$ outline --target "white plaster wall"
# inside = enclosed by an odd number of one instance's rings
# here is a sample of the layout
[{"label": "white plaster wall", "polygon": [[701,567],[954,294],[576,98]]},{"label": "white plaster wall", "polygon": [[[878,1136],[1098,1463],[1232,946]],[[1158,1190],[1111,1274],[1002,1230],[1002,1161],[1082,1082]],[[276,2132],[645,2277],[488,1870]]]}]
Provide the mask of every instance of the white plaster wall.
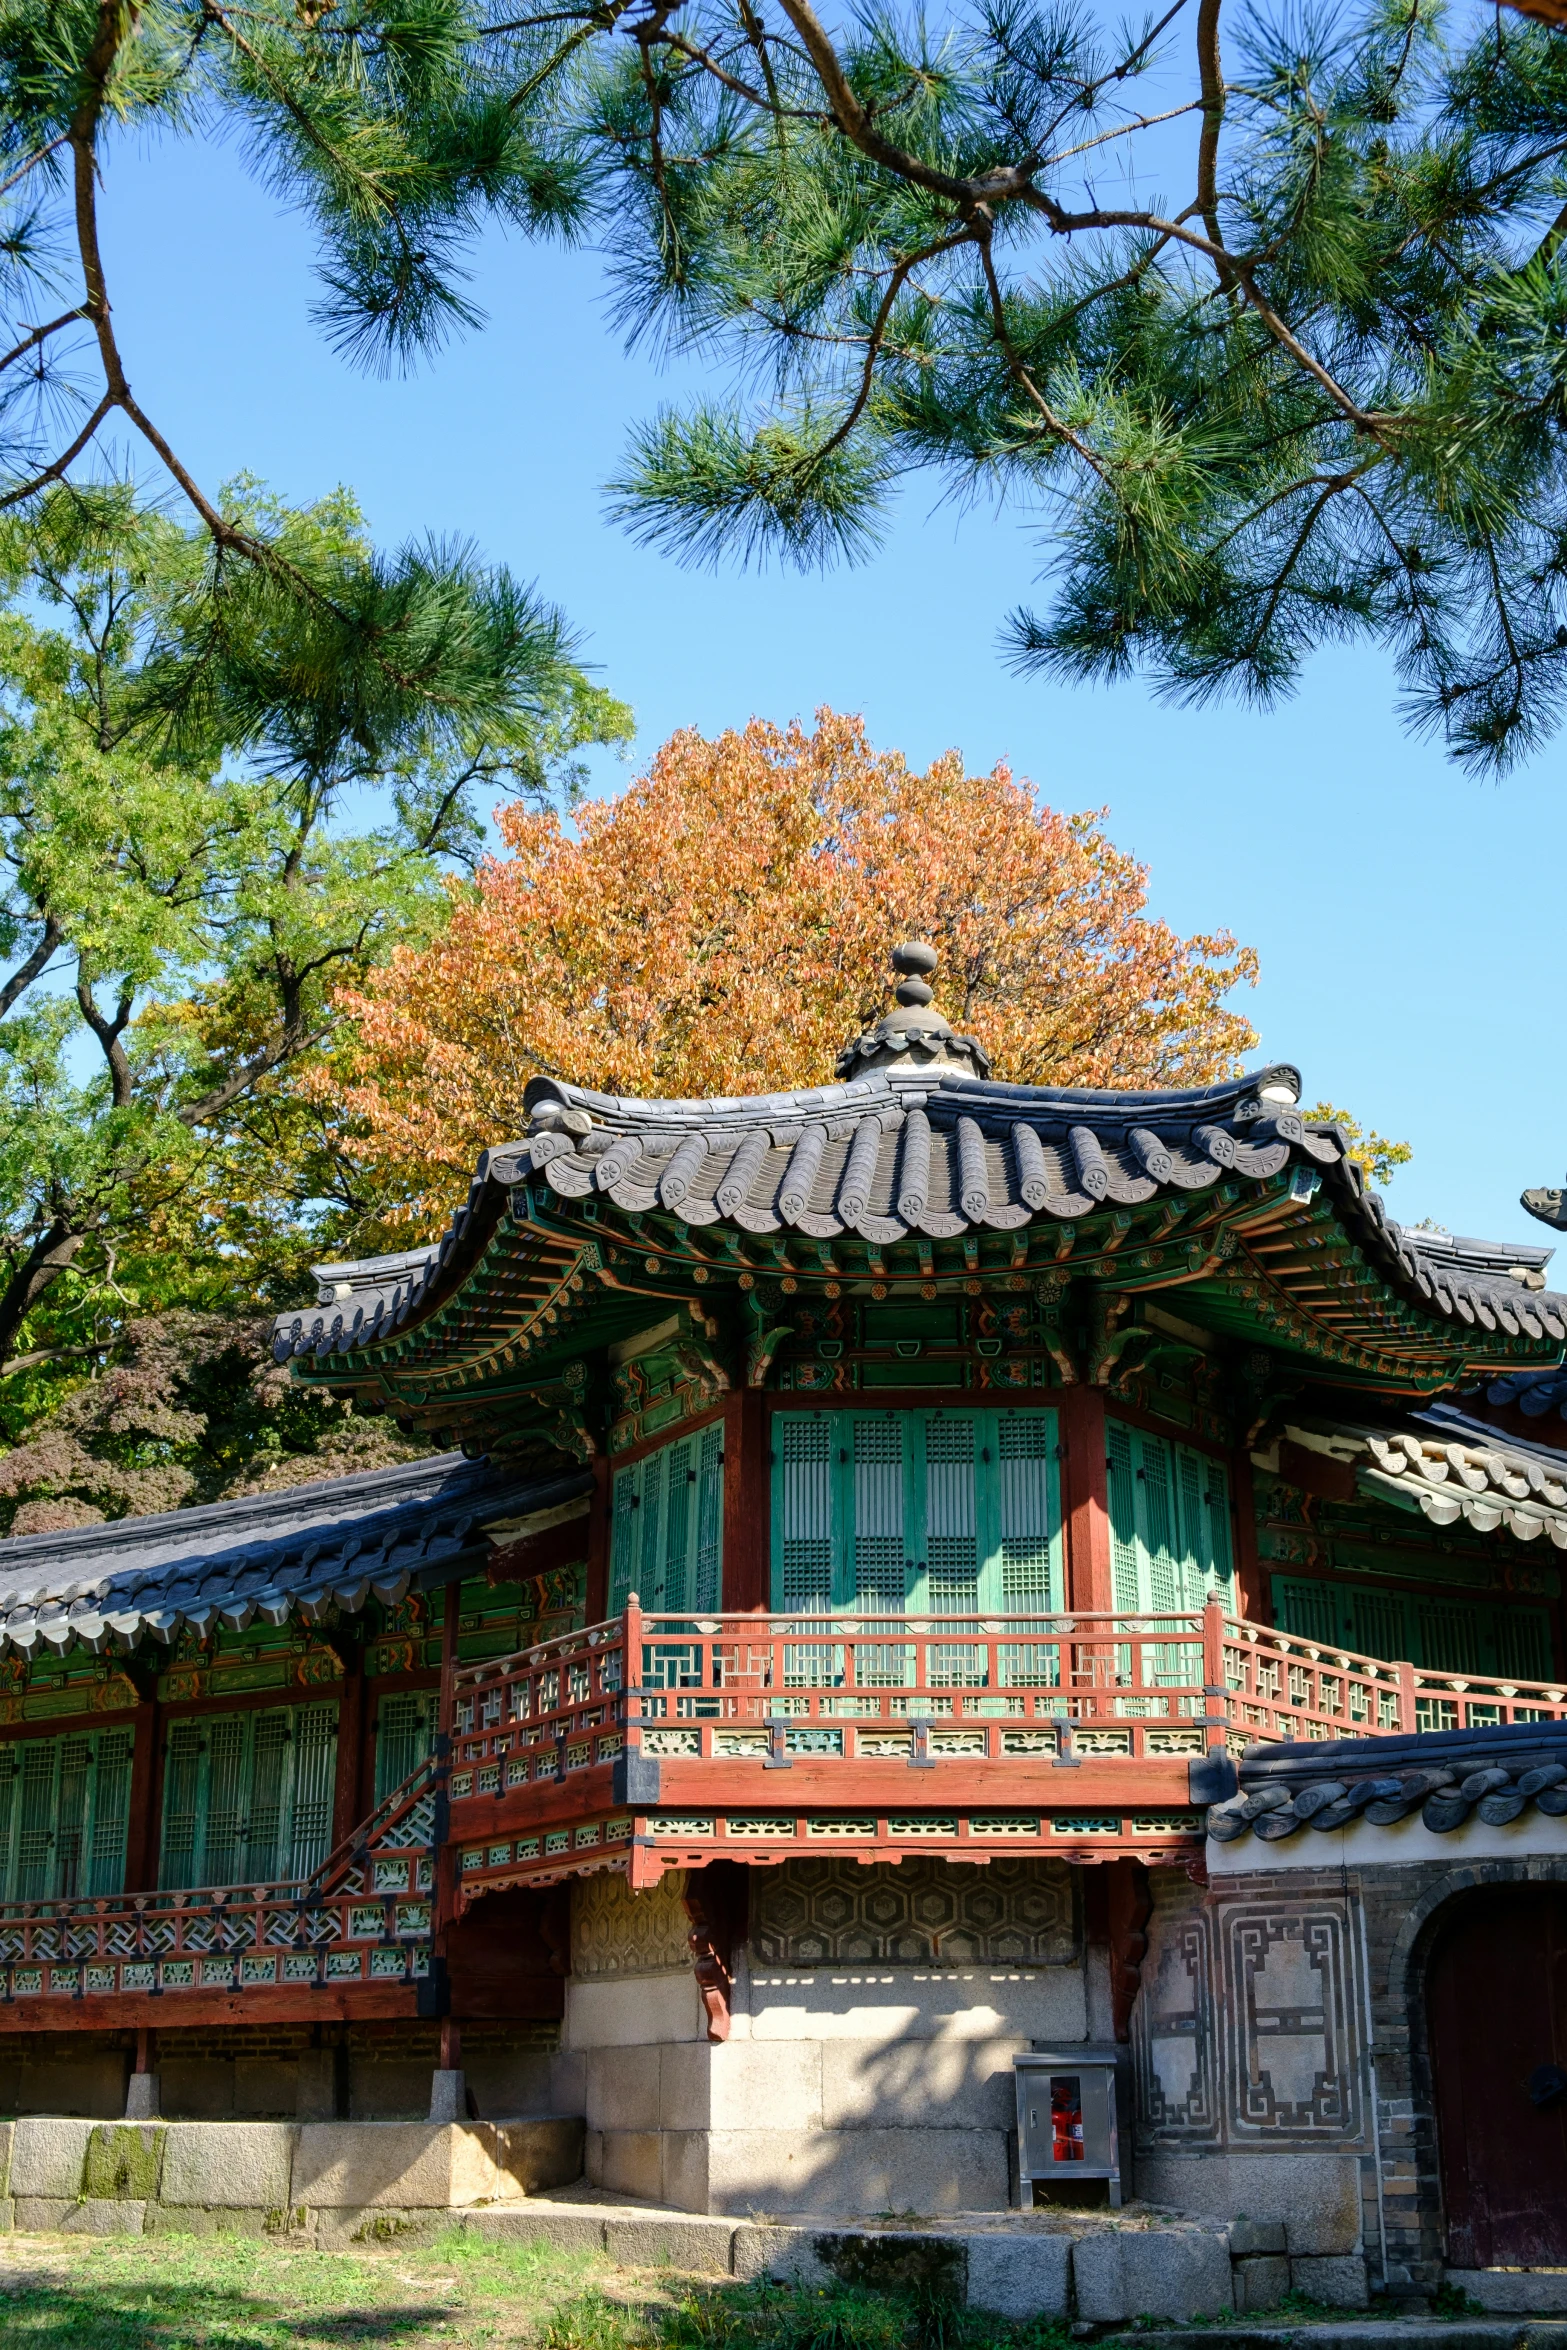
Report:
[{"label": "white plaster wall", "polygon": [[738,1960],[729,2040],[712,2044],[693,1978],[686,1972],[570,1982],[555,2105],[586,2115],[588,2177],[607,2188],[687,2209],[734,2215],[1004,2210],[1015,2192],[1013,2056],[1040,2042],[1077,2042],[1092,2036],[1090,1985],[1084,1968],[845,1966],[791,1972]]}]

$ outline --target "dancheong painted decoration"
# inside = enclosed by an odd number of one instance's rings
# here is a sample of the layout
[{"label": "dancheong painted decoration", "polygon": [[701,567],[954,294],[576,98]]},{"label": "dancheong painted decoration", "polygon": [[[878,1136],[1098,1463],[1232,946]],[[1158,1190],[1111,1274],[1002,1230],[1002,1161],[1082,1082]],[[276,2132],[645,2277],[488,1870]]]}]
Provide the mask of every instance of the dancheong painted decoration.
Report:
[{"label": "dancheong painted decoration", "polygon": [[[895,1005],[812,1091],[719,1100],[630,1101],[535,1079],[524,1134],[489,1151],[444,1235],[409,1254],[319,1268],[317,1301],[278,1320],[278,1359],[439,1448],[406,1469],[0,1547],[0,2043],[114,2051],[177,2103],[182,2051],[249,2027],[275,2033],[273,2103],[404,2111],[434,2066],[480,2099],[584,2097],[597,2179],[699,2208],[780,2207],[765,2156],[709,2123],[594,2118],[594,2049],[624,2046],[623,1994],[659,2046],[812,2035],[842,1985],[903,1984],[914,2015],[947,1983],[966,2013],[985,1995],[1000,2046],[1085,2051],[1070,2082],[1125,2079],[1116,2175],[1186,2191],[1247,2149],[1380,2156],[1361,2049],[1382,2005],[1404,2031],[1388,1950],[1455,1853],[1532,1884],[1567,1869],[1567,1676],[1560,1583],[1567,1540],[1567,1299],[1547,1287],[1548,1245],[1475,1241],[1391,1223],[1337,1129],[1302,1116],[1297,1071],[1278,1064],[1199,1091],[1124,1093],[1009,1086],[933,1008],[928,948],[900,949]],[[1490,2259],[1524,2225],[1458,2152],[1431,2090],[1413,2203],[1377,2207],[1415,2274],[1449,2224]],[[1434,1904],[1417,1957],[1451,2010],[1486,1934]],[[989,2156],[964,2191],[1005,2203],[1018,2189],[1010,2070]],[[816,2094],[817,2191],[865,2152]],[[1517,1930],[1550,1949],[1558,1927],[1537,1904]],[[1278,2017],[1311,2056],[1288,2070]],[[1560,1193],[1525,1203],[1560,1224]]]}]

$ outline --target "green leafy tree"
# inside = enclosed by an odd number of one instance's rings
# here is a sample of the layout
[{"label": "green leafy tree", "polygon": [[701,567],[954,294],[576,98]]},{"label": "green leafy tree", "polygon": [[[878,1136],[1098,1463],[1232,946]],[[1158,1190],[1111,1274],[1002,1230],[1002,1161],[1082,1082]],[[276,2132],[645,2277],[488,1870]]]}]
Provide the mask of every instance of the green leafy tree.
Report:
[{"label": "green leafy tree", "polygon": [[1348,1156],[1361,1167],[1367,1179],[1384,1186],[1390,1184],[1398,1168],[1409,1163],[1413,1157],[1413,1147],[1406,1141],[1393,1141],[1372,1128],[1364,1127],[1352,1115],[1325,1102],[1319,1102],[1304,1113],[1309,1121],[1337,1124],[1348,1147]]},{"label": "green leafy tree", "polygon": [[462,567],[432,552],[412,570],[363,565],[353,595],[328,600],[264,522],[208,495],[128,382],[98,224],[118,140],[206,126],[225,132],[320,231],[322,331],[364,366],[400,366],[477,323],[465,258],[482,225],[594,239],[610,254],[626,331],[731,367],[745,394],[663,413],[639,428],[613,499],[634,532],[691,560],[769,556],[806,564],[863,554],[906,475],[1005,504],[1040,526],[1051,597],[1005,623],[1007,656],[1022,669],[1075,679],[1142,669],[1171,694],[1280,696],[1318,645],[1365,637],[1392,655],[1407,714],[1479,769],[1505,766],[1555,727],[1567,674],[1567,276],[1567,44],[1551,26],[1432,0],[1347,0],[1343,7],[1181,0],[1120,31],[1088,0],[961,0],[939,19],[891,2],[828,21],[800,0],[7,0],[0,8],[0,501],[23,506],[121,431],[189,498],[212,550],[192,605],[215,652],[229,602],[269,598],[312,659],[374,702],[406,693]]},{"label": "green leafy tree", "polygon": [[[331,1035],[334,991],[446,919],[451,869],[471,859],[482,836],[476,795],[544,791],[581,744],[629,722],[585,681],[559,616],[467,555],[444,557],[443,622],[409,631],[419,684],[392,688],[379,667],[369,691],[351,655],[334,672],[320,618],[258,566],[238,591],[212,604],[208,540],[114,488],[57,490],[0,543],[9,586],[0,600],[0,1367],[23,1419],[66,1366],[101,1364],[132,1319],[162,1307],[243,1314],[297,1289],[304,1255],[326,1234],[351,1228],[362,1203],[310,1081]],[[417,555],[380,565],[346,496],[291,512],[241,484],[224,508],[277,549],[352,631],[355,589],[369,575],[417,607],[429,583]]]},{"label": "green leafy tree", "polygon": [[46,1533],[372,1470],[417,1457],[425,1447],[402,1438],[387,1420],[356,1415],[353,1406],[303,1391],[271,1357],[271,1319],[177,1308],[125,1320],[96,1376],[70,1386],[0,1460],[0,1516],[10,1534]]},{"label": "green leafy tree", "polygon": [[1496,769],[1537,745],[1557,722],[1567,670],[1567,277],[1567,44],[1547,26],[1422,0],[1361,0],[1340,9],[1176,0],[1151,22],[1119,32],[1086,0],[967,0],[940,20],[888,4],[827,22],[807,0],[330,0],[14,0],[0,12],[0,124],[10,165],[0,263],[13,328],[0,364],[0,495],[21,503],[72,467],[107,425],[130,430],[189,496],[215,551],[198,604],[220,604],[256,571],[394,700],[405,668],[390,637],[425,626],[442,578],[366,576],[350,618],[327,612],[269,532],[205,494],[127,383],[97,227],[102,164],[115,136],[208,121],[235,132],[256,169],[311,213],[320,231],[323,331],[364,365],[400,365],[475,322],[464,254],[487,218],[536,234],[595,235],[612,257],[626,330],[734,367],[746,395],[661,414],[639,428],[614,499],[633,531],[690,559],[776,555],[805,565],[865,552],[903,476],[992,497],[1039,523],[1052,597],[1006,622],[1007,656],[1021,668],[1073,679],[1142,669],[1171,694],[1280,696],[1320,644],[1365,637],[1391,653],[1411,722],[1441,729],[1460,759]]}]

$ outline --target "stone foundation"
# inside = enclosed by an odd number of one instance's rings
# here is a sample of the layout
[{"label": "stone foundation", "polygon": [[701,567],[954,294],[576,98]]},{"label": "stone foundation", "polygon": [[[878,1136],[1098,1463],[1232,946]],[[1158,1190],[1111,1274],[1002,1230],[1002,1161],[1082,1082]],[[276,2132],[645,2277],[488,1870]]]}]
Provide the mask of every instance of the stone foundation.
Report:
[{"label": "stone foundation", "polygon": [[23,2232],[304,2234],[323,2247],[449,2225],[453,2212],[517,2208],[527,2195],[570,2183],[581,2174],[581,2122],[554,2116],[502,2125],[205,2123],[95,2123],[56,2116],[0,2124],[0,2220]]},{"label": "stone foundation", "polygon": [[573,1895],[573,1963],[551,2103],[587,2118],[587,2178],[608,2190],[709,2214],[1004,2211],[1017,2202],[1013,2057],[1034,2046],[1110,2037],[1105,1955],[1083,1949],[1075,1886],[1064,1863],[948,1869],[949,1888],[922,1862],[869,1868],[834,1857],[757,1873],[749,1944],[734,1953],[729,2039],[712,2043],[691,1967],[679,1877],[634,1896],[617,1877],[588,1880]]}]

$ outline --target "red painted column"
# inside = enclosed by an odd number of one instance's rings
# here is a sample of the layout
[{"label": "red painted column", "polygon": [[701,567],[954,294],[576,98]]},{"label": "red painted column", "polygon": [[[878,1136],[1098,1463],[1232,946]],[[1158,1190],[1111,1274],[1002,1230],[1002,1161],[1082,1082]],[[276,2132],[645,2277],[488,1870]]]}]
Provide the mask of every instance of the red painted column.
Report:
[{"label": "red painted column", "polygon": [[1114,1606],[1108,1501],[1105,1398],[1102,1389],[1079,1384],[1064,1391],[1059,1407],[1062,1445],[1062,1479],[1067,1605],[1078,1612],[1111,1612]]},{"label": "red painted column", "polygon": [[438,1731],[449,1738],[452,1733],[455,1707],[454,1676],[456,1671],[461,1584],[456,1580],[447,1582],[443,1590],[442,1641],[438,1718]]},{"label": "red painted column", "polygon": [[1273,1620],[1268,1580],[1258,1553],[1254,1483],[1251,1462],[1244,1448],[1231,1457],[1231,1474],[1239,1612],[1253,1623],[1271,1624]]},{"label": "red painted column", "polygon": [[445,1958],[445,1934],[455,1912],[456,1855],[448,1830],[446,1782],[451,1760],[451,1740],[455,1715],[455,1679],[461,1584],[453,1580],[445,1585],[443,1593],[442,1642],[437,1727],[438,1788],[434,1919],[437,1956]]},{"label": "red painted column", "polygon": [[770,1486],[766,1398],[759,1390],[730,1391],[724,1403],[723,1572],[722,1606],[725,1612],[765,1611],[770,1605]]},{"label": "red painted column", "polygon": [[337,1651],[344,1670],[338,1699],[338,1728],[331,1837],[332,1849],[348,1839],[364,1815],[361,1806],[361,1782],[366,1726],[366,1691],[364,1644],[355,1627],[355,1636],[342,1638]]},{"label": "red painted column", "polygon": [[588,1518],[585,1622],[590,1625],[605,1621],[608,1611],[611,1523],[611,1468],[607,1454],[595,1454],[593,1465],[594,1486]]},{"label": "red painted column", "polygon": [[158,1791],[162,1711],[154,1695],[140,1694],[133,1729],[134,1738],[129,1797],[124,1891],[131,1893],[154,1889],[159,1861],[160,1829]]}]

